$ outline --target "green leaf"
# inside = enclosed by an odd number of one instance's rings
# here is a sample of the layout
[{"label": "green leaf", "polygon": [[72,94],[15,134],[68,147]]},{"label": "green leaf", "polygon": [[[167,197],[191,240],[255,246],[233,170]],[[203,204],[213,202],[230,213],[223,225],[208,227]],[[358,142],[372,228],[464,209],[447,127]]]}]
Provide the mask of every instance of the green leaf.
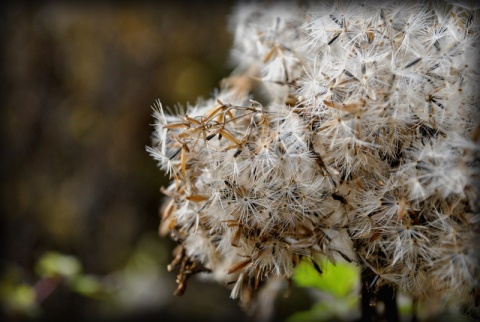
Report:
[{"label": "green leaf", "polygon": [[35,299],[36,295],[34,290],[31,286],[24,284],[22,284],[17,286],[12,294],[12,298],[11,299],[14,304],[17,308],[26,309],[27,309],[34,306],[35,304]]},{"label": "green leaf", "polygon": [[27,284],[22,283],[17,285],[14,281],[2,279],[0,287],[0,306],[7,312],[11,314],[16,314],[28,316],[33,317],[38,315],[40,310],[36,302],[36,293],[33,287]]},{"label": "green leaf", "polygon": [[82,266],[80,262],[77,258],[73,256],[65,255],[55,252],[47,252],[41,257],[37,263],[35,268],[38,275],[42,277],[50,277],[61,276],[66,278],[70,278],[79,274],[82,270]]},{"label": "green leaf", "polygon": [[101,284],[96,277],[89,275],[78,275],[73,279],[72,284],[72,289],[76,292],[81,294],[85,296],[94,296],[101,292],[102,290],[102,286]]},{"label": "green leaf", "polygon": [[345,298],[339,299],[322,301],[317,303],[309,310],[297,312],[288,317],[287,322],[307,322],[330,321],[349,321],[359,317],[358,304],[358,296],[349,295]]},{"label": "green leaf", "polygon": [[304,311],[296,312],[290,316],[287,320],[287,322],[310,322],[325,321],[333,318],[335,313],[330,310],[328,303],[324,302],[320,302],[315,305],[312,309]]},{"label": "green leaf", "polygon": [[357,286],[360,280],[358,267],[352,264],[344,262],[339,262],[335,265],[328,261],[324,261],[320,264],[323,273],[321,274],[314,268],[312,264],[304,260],[297,268],[293,276],[294,283],[300,287],[312,287],[331,294],[338,298],[343,298],[353,291]]}]

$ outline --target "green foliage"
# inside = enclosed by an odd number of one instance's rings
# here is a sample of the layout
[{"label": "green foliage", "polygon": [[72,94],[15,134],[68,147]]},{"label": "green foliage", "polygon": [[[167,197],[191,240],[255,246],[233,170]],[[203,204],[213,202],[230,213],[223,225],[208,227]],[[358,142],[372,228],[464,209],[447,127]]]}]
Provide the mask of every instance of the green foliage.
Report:
[{"label": "green foliage", "polygon": [[[358,305],[360,288],[360,270],[358,266],[345,262],[339,262],[335,264],[325,260],[319,264],[323,272],[321,274],[315,269],[313,264],[307,261],[302,262],[297,268],[293,276],[294,284],[299,287],[311,288],[319,293],[319,301],[313,305],[310,310],[294,313],[288,320],[288,322],[297,322],[339,321],[352,321],[359,317]],[[403,294],[399,294],[398,301],[399,312],[401,316],[408,317],[412,315],[413,311],[411,298]]]},{"label": "green foliage", "polygon": [[338,298],[342,298],[349,295],[359,284],[359,271],[357,267],[352,264],[344,262],[340,262],[335,265],[329,261],[324,261],[321,266],[322,270],[322,275],[317,271],[312,264],[304,261],[298,267],[293,275],[293,279],[296,285],[300,287],[313,287],[317,289],[331,294]]},{"label": "green foliage", "polygon": [[0,303],[4,310],[8,312],[12,312],[17,313],[21,312],[23,315],[33,317],[39,315],[39,308],[36,302],[36,295],[35,291],[33,287],[29,285],[24,283],[20,283],[15,280],[7,278],[3,276],[0,282]]},{"label": "green foliage", "polygon": [[19,314],[30,317],[38,316],[40,309],[36,302],[36,293],[34,287],[23,281],[21,271],[19,267],[12,265],[6,267],[5,271],[1,277],[0,282],[0,306],[6,313]]},{"label": "green foliage", "polygon": [[35,270],[38,276],[43,279],[54,278],[59,278],[70,287],[71,290],[84,296],[97,298],[106,294],[99,278],[93,275],[84,274],[82,265],[76,256],[66,255],[56,252],[51,251],[44,254],[38,261],[35,267]]},{"label": "green foliage", "polygon": [[310,262],[303,261],[297,268],[293,276],[293,280],[296,286],[311,288],[320,292],[319,297],[322,299],[314,305],[310,310],[298,312],[289,317],[288,322],[299,322],[335,320],[342,321],[350,320],[358,315],[358,290],[360,282],[360,274],[357,266],[345,262],[341,262],[334,264],[328,261],[323,261],[320,266],[322,270],[321,275]]},{"label": "green foliage", "polygon": [[105,293],[103,286],[97,277],[92,275],[88,275],[82,274],[84,275],[79,275],[75,276],[72,280],[71,286],[72,290],[80,294],[85,296],[98,298]]},{"label": "green foliage", "polygon": [[41,302],[53,292],[58,286],[62,284],[68,287],[71,291],[84,296],[98,299],[103,298],[109,294],[99,277],[83,273],[82,265],[77,257],[56,252],[50,251],[41,256],[35,264],[36,282],[31,284],[25,280],[19,267],[11,265],[3,275],[0,281],[0,305],[5,309],[8,314],[13,314],[21,316],[37,316],[41,314]]},{"label": "green foliage", "polygon": [[57,252],[50,251],[44,254],[38,261],[35,268],[36,273],[40,276],[45,278],[61,276],[59,277],[71,278],[81,273],[82,266],[78,259],[74,256],[64,255]]},{"label": "green foliage", "polygon": [[338,321],[350,321],[354,319],[351,317],[357,317],[355,310],[357,305],[358,301],[355,297],[349,297],[345,299],[339,299],[334,301],[326,302],[322,301],[315,304],[310,310],[297,312],[288,318],[287,322],[310,322],[329,321],[333,320]]}]

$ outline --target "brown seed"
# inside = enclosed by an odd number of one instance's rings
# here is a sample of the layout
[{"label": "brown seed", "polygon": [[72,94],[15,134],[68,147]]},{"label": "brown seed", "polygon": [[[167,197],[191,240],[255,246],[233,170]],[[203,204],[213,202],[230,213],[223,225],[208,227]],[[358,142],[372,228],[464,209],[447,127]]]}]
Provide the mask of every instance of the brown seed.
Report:
[{"label": "brown seed", "polygon": [[186,199],[193,202],[201,202],[209,199],[208,197],[200,195],[189,195],[191,196],[187,196]]},{"label": "brown seed", "polygon": [[252,261],[252,260],[253,259],[249,258],[245,260],[237,263],[233,265],[228,269],[227,274],[231,274],[243,269],[247,267]]}]

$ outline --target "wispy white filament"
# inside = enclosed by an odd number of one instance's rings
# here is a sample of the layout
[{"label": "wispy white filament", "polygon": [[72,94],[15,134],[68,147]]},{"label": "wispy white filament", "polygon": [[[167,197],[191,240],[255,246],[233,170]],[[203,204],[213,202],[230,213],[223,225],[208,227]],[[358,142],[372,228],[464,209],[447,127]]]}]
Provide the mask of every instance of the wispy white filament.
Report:
[{"label": "wispy white filament", "polygon": [[[245,292],[254,292],[274,276],[289,278],[302,258],[352,261],[370,268],[380,277],[377,284],[390,283],[420,300],[433,300],[448,306],[471,305],[473,289],[479,287],[479,258],[472,245],[478,245],[480,136],[479,117],[479,39],[478,8],[456,2],[427,4],[387,1],[362,3],[333,1],[319,4],[309,3],[251,4],[237,5],[230,20],[234,35],[232,59],[238,67],[226,86],[221,88],[211,100],[188,107],[184,114],[165,114],[160,103],[156,105],[153,147],[147,149],[174,181],[168,190],[175,206],[164,218],[171,232],[186,251],[186,256],[211,271],[216,280],[234,284],[231,297],[244,297]],[[254,86],[264,91],[262,98],[251,97]]]}]

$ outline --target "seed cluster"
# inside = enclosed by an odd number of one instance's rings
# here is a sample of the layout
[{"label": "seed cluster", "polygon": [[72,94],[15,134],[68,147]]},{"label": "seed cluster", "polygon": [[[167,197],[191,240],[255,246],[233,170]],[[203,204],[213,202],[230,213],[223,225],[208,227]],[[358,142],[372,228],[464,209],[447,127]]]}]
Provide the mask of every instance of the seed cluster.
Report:
[{"label": "seed cluster", "polygon": [[260,287],[272,276],[290,278],[297,264],[305,258],[315,264],[319,258],[355,262],[377,273],[376,286],[388,283],[420,300],[434,299],[437,303],[454,307],[471,302],[479,281],[478,233],[479,223],[479,111],[478,9],[455,3],[431,5],[383,1],[378,3],[278,4],[243,4],[237,6],[231,18],[234,40],[232,55],[237,67],[211,99],[168,114],[157,101],[154,114],[156,121],[152,147],[146,148],[173,180],[164,193],[170,197],[163,210],[161,234],[169,233],[179,244],[171,267],[180,266],[178,293],[182,293],[191,274],[206,271],[217,281],[233,285],[232,297],[248,302]]}]

